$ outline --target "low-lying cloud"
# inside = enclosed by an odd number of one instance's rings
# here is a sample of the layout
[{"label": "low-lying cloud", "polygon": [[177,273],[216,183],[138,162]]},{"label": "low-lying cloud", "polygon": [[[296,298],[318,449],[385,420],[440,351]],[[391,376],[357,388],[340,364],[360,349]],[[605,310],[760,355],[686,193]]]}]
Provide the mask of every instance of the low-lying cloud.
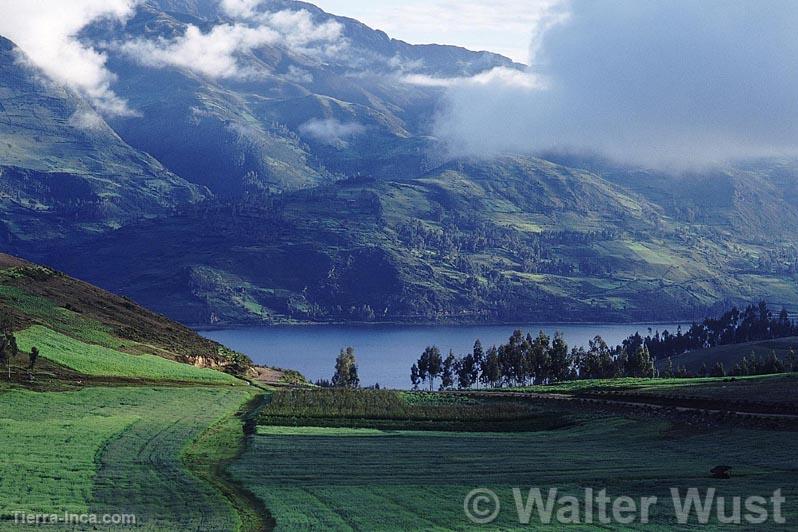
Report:
[{"label": "low-lying cloud", "polygon": [[122,115],[131,114],[126,102],[113,92],[111,86],[116,78],[106,67],[106,55],[79,41],[77,37],[81,30],[93,22],[102,19],[124,20],[132,14],[136,0],[0,0],[0,34],[14,41],[24,53],[29,61],[52,79],[76,90],[89,98],[98,109],[108,114]]},{"label": "low-lying cloud", "polygon": [[155,40],[137,39],[117,44],[121,51],[142,65],[159,68],[168,67],[183,68],[211,78],[246,79],[265,75],[262,71],[250,65],[243,56],[265,45],[279,45],[299,53],[315,56],[322,56],[334,53],[345,45],[341,37],[342,26],[333,20],[316,25],[308,12],[287,10],[276,12],[257,12],[253,10],[258,3],[242,1],[232,2],[228,0],[222,4],[226,11],[237,18],[236,22],[219,24],[204,33],[197,26],[188,25],[184,34],[171,40],[161,38]]},{"label": "low-lying cloud", "polygon": [[302,135],[308,136],[319,142],[330,145],[345,145],[353,138],[365,132],[366,128],[361,124],[357,122],[342,122],[336,119],[331,118],[327,119],[313,119],[301,125],[298,129]]},{"label": "low-lying cloud", "polygon": [[[686,2],[623,0],[574,0],[569,3],[569,16],[560,18],[533,42],[532,67],[527,72],[509,76],[484,76],[480,79],[447,81],[446,107],[435,124],[436,134],[447,141],[452,155],[492,156],[509,151],[533,152],[569,150],[602,154],[623,162],[667,169],[691,168],[744,157],[798,154],[798,32],[798,3],[790,0],[774,0],[764,3],[747,0],[706,0]],[[528,83],[519,82],[518,75],[527,77]]]}]

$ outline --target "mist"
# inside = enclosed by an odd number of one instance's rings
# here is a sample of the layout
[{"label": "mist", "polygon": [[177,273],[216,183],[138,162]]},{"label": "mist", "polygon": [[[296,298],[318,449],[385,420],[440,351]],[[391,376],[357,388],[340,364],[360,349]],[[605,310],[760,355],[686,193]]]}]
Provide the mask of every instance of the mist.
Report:
[{"label": "mist", "polygon": [[625,0],[578,0],[562,5],[568,12],[533,38],[527,84],[502,76],[448,83],[445,104],[437,118],[433,131],[447,143],[450,155],[491,157],[506,152],[571,151],[601,155],[619,162],[661,169],[690,169],[748,157],[797,155],[798,147],[798,3],[787,0],[756,2],[749,0],[709,0],[677,2]]}]

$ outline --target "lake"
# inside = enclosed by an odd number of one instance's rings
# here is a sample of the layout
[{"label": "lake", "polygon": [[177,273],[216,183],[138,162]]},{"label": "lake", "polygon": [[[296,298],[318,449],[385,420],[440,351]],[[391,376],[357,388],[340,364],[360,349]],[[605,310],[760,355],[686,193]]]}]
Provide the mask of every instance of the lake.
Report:
[{"label": "lake", "polygon": [[336,357],[342,347],[351,346],[355,348],[361,384],[365,386],[377,383],[386,388],[410,388],[409,369],[427,345],[437,345],[445,356],[451,348],[457,355],[469,352],[478,337],[487,351],[489,346],[506,342],[516,328],[536,334],[541,329],[551,336],[557,331],[562,331],[569,346],[584,345],[598,333],[611,345],[616,345],[629,335],[637,331],[644,335],[648,333],[648,329],[676,331],[677,324],[532,324],[521,325],[437,326],[405,325],[372,325],[354,326],[322,325],[278,326],[199,331],[202,335],[248,355],[255,363],[275,367],[295,369],[303,373],[311,381],[332,376]]}]

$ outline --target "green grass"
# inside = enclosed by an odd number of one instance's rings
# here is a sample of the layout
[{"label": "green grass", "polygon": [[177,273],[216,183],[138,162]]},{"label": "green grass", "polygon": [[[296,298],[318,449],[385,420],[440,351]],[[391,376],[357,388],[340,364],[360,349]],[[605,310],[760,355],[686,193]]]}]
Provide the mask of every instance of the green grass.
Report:
[{"label": "green grass", "polygon": [[44,297],[28,293],[24,290],[14,286],[0,284],[0,300],[9,305],[29,318],[45,323],[52,329],[83,341],[111,348],[119,348],[126,344],[130,346],[135,342],[125,341],[115,337],[110,329],[97,321],[65,308],[57,306],[54,302]]},{"label": "green grass", "polygon": [[574,394],[604,392],[627,392],[657,395],[684,395],[714,399],[737,399],[778,402],[798,402],[798,374],[778,374],[737,377],[666,378],[649,379],[645,378],[629,378],[579,380],[547,385],[539,385],[495,390],[499,391],[513,391],[539,393]]},{"label": "green grass", "polygon": [[244,388],[209,388],[95,387],[73,392],[35,392],[19,389],[0,389],[0,438],[4,459],[0,464],[0,519],[12,518],[15,511],[51,514],[66,511],[78,513],[133,513],[141,527],[148,530],[171,530],[188,529],[227,530],[238,521],[234,509],[221,493],[186,470],[182,460],[187,446],[196,441],[206,445],[200,437],[206,428],[230,416],[249,395]]},{"label": "green grass", "polygon": [[[476,529],[464,516],[463,499],[470,490],[484,486],[496,491],[504,505],[495,526],[507,530],[529,528],[518,526],[511,488],[558,487],[561,494],[582,495],[584,488],[607,489],[610,496],[658,496],[664,502],[652,511],[652,529],[673,530],[673,513],[669,510],[669,488],[716,487],[721,495],[770,495],[779,487],[787,498],[788,524],[798,518],[795,498],[798,494],[798,458],[794,451],[794,433],[734,429],[702,430],[671,430],[667,422],[600,417],[579,426],[556,431],[517,433],[460,433],[308,428],[260,427],[245,454],[229,468],[232,474],[260,497],[275,516],[278,530],[335,529],[339,530]],[[721,463],[734,466],[732,480],[712,480],[708,470]],[[558,530],[556,526],[544,527],[533,521],[532,528]]]},{"label": "green grass", "polygon": [[40,350],[41,356],[83,374],[91,376],[134,378],[138,379],[223,384],[243,383],[234,377],[219,371],[205,368],[200,368],[148,354],[132,355],[102,346],[85,343],[40,325],[35,325],[15,334],[21,351],[28,352],[34,345]]},{"label": "green grass", "polygon": [[771,403],[798,403],[798,374],[793,373],[718,379],[702,382],[677,382],[670,386],[664,387],[658,386],[642,387],[633,391],[640,394],[667,395],[682,395],[692,397],[732,401],[737,400],[766,402]]}]

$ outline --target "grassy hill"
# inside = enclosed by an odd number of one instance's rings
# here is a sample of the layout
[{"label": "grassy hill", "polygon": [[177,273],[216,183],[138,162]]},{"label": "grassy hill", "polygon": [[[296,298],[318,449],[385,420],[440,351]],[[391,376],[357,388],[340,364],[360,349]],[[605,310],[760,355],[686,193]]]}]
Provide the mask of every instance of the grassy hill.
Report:
[{"label": "grassy hill", "polygon": [[[24,355],[36,346],[41,353],[41,377],[90,377],[182,382],[197,382],[242,384],[234,375],[245,375],[250,364],[247,358],[201,337],[194,332],[161,316],[156,315],[133,303],[52,270],[0,253],[0,312],[9,317],[20,349]],[[12,377],[17,380],[35,379],[35,371],[30,377],[21,358],[13,361]]]},{"label": "grassy hill", "polygon": [[675,367],[685,367],[692,372],[699,372],[703,366],[711,369],[718,363],[722,363],[727,371],[732,369],[738,361],[745,357],[749,359],[756,358],[765,358],[774,353],[781,359],[785,358],[791,351],[798,353],[798,337],[788,337],[776,339],[743,343],[739,344],[725,345],[702,350],[693,351],[671,358]]},{"label": "grassy hill", "polygon": [[[236,456],[244,442],[239,416],[263,389],[261,384],[241,379],[255,376],[248,359],[180,325],[126,300],[53,270],[0,253],[0,314],[13,332],[20,353],[0,370],[0,442],[6,458],[0,468],[0,528],[34,529],[25,522],[16,522],[20,514],[93,514],[97,520],[105,514],[128,520],[120,524],[151,530],[263,530],[269,518],[266,509],[222,472],[219,464]],[[30,368],[27,355],[36,346],[40,357]],[[53,529],[69,530],[86,527],[55,522]]]}]

